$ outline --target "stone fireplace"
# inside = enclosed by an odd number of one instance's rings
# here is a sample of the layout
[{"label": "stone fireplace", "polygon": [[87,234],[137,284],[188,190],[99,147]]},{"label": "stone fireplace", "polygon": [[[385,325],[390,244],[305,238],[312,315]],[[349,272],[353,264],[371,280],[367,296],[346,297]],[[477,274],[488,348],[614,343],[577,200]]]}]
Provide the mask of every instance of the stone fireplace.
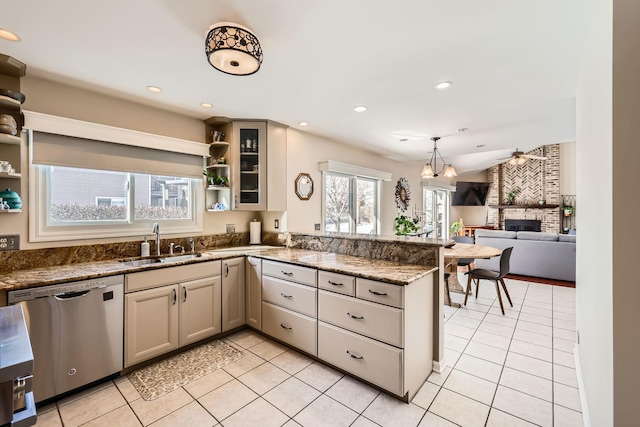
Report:
[{"label": "stone fireplace", "polygon": [[529,231],[540,232],[542,225],[542,220],[520,219],[505,219],[505,231]]}]

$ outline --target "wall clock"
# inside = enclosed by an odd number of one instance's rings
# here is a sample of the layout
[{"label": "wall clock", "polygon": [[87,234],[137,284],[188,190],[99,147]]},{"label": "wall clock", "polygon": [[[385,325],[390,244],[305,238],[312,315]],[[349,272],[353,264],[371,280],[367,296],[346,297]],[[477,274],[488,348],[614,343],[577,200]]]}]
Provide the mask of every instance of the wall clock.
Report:
[{"label": "wall clock", "polygon": [[407,180],[402,176],[397,182],[395,192],[395,198],[397,207],[402,211],[406,211],[410,204],[410,199],[411,193],[409,184]]}]

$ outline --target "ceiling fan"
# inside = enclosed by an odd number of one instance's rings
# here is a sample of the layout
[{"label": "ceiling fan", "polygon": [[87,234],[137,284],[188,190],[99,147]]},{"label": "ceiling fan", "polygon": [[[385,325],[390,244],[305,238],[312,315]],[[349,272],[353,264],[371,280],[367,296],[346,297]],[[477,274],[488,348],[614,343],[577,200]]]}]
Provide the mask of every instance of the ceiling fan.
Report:
[{"label": "ceiling fan", "polygon": [[533,155],[529,154],[525,154],[524,152],[520,151],[516,147],[516,149],[509,157],[501,158],[497,160],[504,160],[511,159],[507,162],[511,165],[521,165],[525,163],[528,159],[547,160],[547,157]]}]

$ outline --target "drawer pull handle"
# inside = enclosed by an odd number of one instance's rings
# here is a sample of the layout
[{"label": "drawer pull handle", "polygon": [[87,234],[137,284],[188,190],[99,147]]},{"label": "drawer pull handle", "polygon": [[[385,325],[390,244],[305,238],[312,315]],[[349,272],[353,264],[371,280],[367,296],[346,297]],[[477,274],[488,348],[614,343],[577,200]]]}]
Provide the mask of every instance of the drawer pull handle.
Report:
[{"label": "drawer pull handle", "polygon": [[348,312],[347,314],[350,318],[358,320],[361,320],[365,318],[362,316],[358,316],[352,315],[352,314]]},{"label": "drawer pull handle", "polygon": [[363,359],[363,356],[359,356],[354,354],[347,350],[346,352],[351,358],[358,359],[358,360]]},{"label": "drawer pull handle", "polygon": [[285,275],[290,277],[294,275],[293,274],[292,272],[288,272],[284,271],[281,270],[281,273]]},{"label": "drawer pull handle", "polygon": [[283,293],[281,293],[281,296],[285,298],[290,299],[292,298],[292,295],[287,295]]},{"label": "drawer pull handle", "polygon": [[284,324],[280,324],[281,328],[288,330],[292,330],[292,327],[285,326]]},{"label": "drawer pull handle", "polygon": [[345,286],[341,283],[333,282],[334,281],[328,281],[329,284],[335,286]]},{"label": "drawer pull handle", "polygon": [[368,291],[373,294],[377,296],[387,296],[387,293],[383,293],[371,290],[370,288]]}]

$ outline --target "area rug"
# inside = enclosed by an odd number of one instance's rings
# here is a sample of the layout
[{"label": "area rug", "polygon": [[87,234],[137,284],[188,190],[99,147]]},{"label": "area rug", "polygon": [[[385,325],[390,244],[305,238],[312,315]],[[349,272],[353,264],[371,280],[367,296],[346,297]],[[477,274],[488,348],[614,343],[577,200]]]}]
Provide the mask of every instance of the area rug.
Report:
[{"label": "area rug", "polygon": [[218,369],[243,357],[242,352],[220,341],[215,340],[139,369],[129,374],[128,378],[141,395],[144,400],[153,400],[189,383]]}]

